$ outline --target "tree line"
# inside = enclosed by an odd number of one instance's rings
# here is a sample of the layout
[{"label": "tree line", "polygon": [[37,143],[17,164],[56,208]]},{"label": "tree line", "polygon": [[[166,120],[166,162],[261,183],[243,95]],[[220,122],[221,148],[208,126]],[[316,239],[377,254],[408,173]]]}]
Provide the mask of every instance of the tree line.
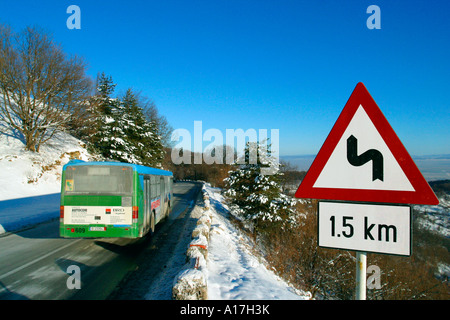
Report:
[{"label": "tree line", "polygon": [[[175,165],[172,161],[171,134],[173,130],[165,117],[160,114],[155,104],[148,98],[130,88],[120,96],[115,95],[116,84],[110,75],[100,72],[94,82],[86,73],[87,62],[79,56],[66,54],[58,43],[47,33],[38,27],[28,27],[19,32],[14,32],[9,26],[0,24],[0,132],[22,140],[27,151],[39,152],[41,146],[59,132],[66,131],[85,142],[90,151],[107,159],[165,168],[174,172],[175,179],[205,180],[219,187],[225,186],[223,180],[234,167],[224,160],[221,164],[194,164],[194,161]],[[223,146],[224,151],[231,146]],[[192,152],[192,160],[196,155]]]},{"label": "tree line", "polygon": [[28,27],[19,32],[15,32],[8,26],[0,24],[0,129],[3,134],[15,137],[23,141],[26,150],[39,152],[41,146],[59,132],[68,131],[85,142],[91,150],[107,159],[158,167],[163,165],[165,154],[164,148],[170,145],[170,134],[172,130],[165,117],[160,115],[154,103],[131,88],[121,97],[113,97],[115,85],[111,76],[100,73],[95,82],[86,74],[87,64],[84,59],[75,55],[70,56],[65,53],[60,45],[47,33],[37,27]]},{"label": "tree line", "polygon": [[84,113],[85,118],[81,122],[79,118],[74,122],[69,123],[71,131],[74,135],[83,139],[93,151],[97,152],[107,159],[123,162],[139,164],[148,166],[161,167],[164,159],[163,139],[160,134],[162,128],[158,126],[158,119],[152,119],[149,110],[155,108],[153,104],[149,106],[145,104],[140,95],[129,88],[124,95],[118,98],[112,97],[116,86],[111,77],[101,73],[97,79],[96,94],[90,97]]}]

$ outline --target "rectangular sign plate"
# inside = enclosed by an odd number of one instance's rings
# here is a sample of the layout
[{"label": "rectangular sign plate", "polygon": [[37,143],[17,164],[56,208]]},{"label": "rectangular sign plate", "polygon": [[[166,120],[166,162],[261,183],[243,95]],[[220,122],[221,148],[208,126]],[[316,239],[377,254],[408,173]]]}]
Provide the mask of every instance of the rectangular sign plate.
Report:
[{"label": "rectangular sign plate", "polygon": [[370,252],[409,256],[411,255],[411,206],[399,205],[365,204],[319,201],[318,220],[318,245],[321,247],[350,250],[366,252]]},{"label": "rectangular sign plate", "polygon": [[91,227],[90,226],[89,231],[106,231],[106,227]]}]

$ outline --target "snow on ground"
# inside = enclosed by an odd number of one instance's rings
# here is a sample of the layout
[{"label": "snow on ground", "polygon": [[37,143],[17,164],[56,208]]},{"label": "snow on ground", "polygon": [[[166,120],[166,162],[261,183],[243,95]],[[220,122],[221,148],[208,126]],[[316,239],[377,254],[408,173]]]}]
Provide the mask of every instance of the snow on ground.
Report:
[{"label": "snow on ground", "polygon": [[59,217],[60,193],[52,193],[52,194],[29,197],[0,201],[0,235],[3,233],[19,230],[36,224],[54,219]]},{"label": "snow on ground", "polygon": [[207,185],[207,190],[210,196],[211,210],[213,214],[208,251],[208,261],[207,265],[208,273],[207,279],[208,291],[208,299],[217,300],[305,300],[311,299],[311,294],[296,289],[285,282],[266,267],[267,263],[261,258],[254,255],[251,248],[251,241],[237,229],[229,220],[229,212],[218,189],[214,189]]},{"label": "snow on ground", "polygon": [[432,206],[428,205],[414,205],[414,212],[417,218],[420,225],[424,228],[448,238],[450,237],[450,198],[449,194],[439,198],[440,204]]},{"label": "snow on ground", "polygon": [[81,141],[65,133],[59,133],[52,138],[49,143],[42,145],[39,153],[32,152],[24,150],[24,143],[15,137],[0,134],[0,165],[2,169],[0,177],[0,200],[25,197],[60,192],[60,177],[62,166],[68,162],[71,156],[87,161],[90,157]]},{"label": "snow on ground", "polygon": [[[6,231],[14,231],[35,224],[59,217],[60,177],[62,166],[68,162],[71,157],[77,157],[83,160],[89,160],[90,156],[83,146],[82,142],[64,133],[60,133],[47,144],[42,146],[40,153],[36,153],[25,151],[23,143],[15,137],[0,134],[0,165],[2,169],[0,173],[0,234]],[[225,299],[229,300],[242,299],[310,299],[310,294],[295,290],[266,268],[264,262],[252,254],[250,242],[227,220],[228,211],[218,190],[210,188],[213,218],[208,260],[208,299]]]},{"label": "snow on ground", "polygon": [[39,153],[25,151],[23,141],[13,136],[0,133],[0,234],[6,231],[15,231],[27,226],[59,217],[59,197],[62,166],[68,162],[71,157],[89,161],[90,157],[81,141],[65,133],[58,133],[48,143],[43,145]]},{"label": "snow on ground", "polygon": [[[47,144],[42,146],[39,154],[24,150],[23,142],[14,137],[0,134],[0,194],[0,233],[18,230],[27,226],[59,217],[60,176],[62,167],[73,156],[87,161],[91,157],[86,151],[81,141],[61,132]],[[275,299],[310,299],[310,293],[297,290],[282,280],[266,267],[267,265],[263,260],[252,253],[252,243],[229,221],[229,212],[218,189],[207,186],[213,215],[208,253],[207,279],[209,299],[226,300],[250,299],[254,300]],[[440,206],[428,207],[426,211],[417,205],[416,210],[427,215],[427,219],[422,223],[427,227],[435,229],[447,237],[449,236],[449,203],[444,201]],[[448,266],[443,264],[442,268],[448,270]]]}]

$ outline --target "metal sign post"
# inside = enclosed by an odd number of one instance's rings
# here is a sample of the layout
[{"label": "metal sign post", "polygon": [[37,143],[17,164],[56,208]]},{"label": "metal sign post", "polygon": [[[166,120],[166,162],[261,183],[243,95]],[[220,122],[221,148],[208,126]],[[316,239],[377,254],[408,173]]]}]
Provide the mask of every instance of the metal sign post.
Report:
[{"label": "metal sign post", "polygon": [[367,253],[365,252],[361,252],[357,251],[356,254],[356,294],[355,296],[356,300],[366,300],[366,273],[367,257]]}]

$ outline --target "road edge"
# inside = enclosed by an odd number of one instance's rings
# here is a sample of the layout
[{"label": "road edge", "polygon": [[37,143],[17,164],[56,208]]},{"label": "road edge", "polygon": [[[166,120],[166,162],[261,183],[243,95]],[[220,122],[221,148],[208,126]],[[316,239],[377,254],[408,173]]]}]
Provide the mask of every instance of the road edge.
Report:
[{"label": "road edge", "polygon": [[186,264],[183,269],[177,275],[173,283],[172,294],[172,299],[177,300],[207,300],[207,260],[209,240],[212,217],[210,209],[209,195],[204,182],[202,184],[202,201],[197,201],[190,217],[198,219],[196,228],[192,231],[192,239],[188,246],[186,253]]}]

